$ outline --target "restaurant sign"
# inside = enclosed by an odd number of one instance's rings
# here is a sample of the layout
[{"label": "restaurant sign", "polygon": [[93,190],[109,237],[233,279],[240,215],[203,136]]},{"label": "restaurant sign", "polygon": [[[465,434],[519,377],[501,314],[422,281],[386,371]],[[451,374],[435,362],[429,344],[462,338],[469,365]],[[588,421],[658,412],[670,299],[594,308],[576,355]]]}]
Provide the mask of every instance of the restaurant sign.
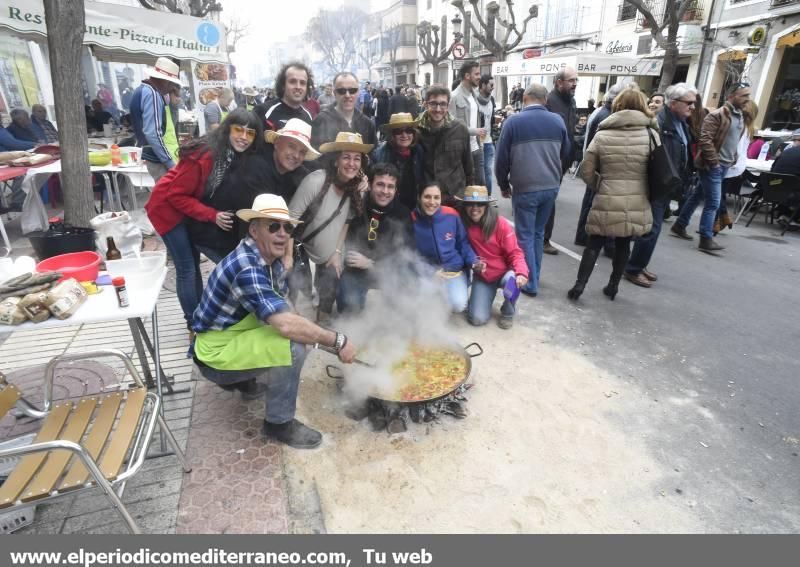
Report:
[{"label": "restaurant sign", "polygon": [[[173,57],[183,60],[214,62],[227,62],[225,31],[221,24],[189,16],[128,6],[85,0],[85,23],[84,44],[101,46],[106,49]],[[0,26],[23,35],[46,36],[45,14],[42,0],[0,0]]]},{"label": "restaurant sign", "polygon": [[545,56],[533,59],[499,62],[492,64],[492,76],[556,75],[560,70],[570,67],[575,68],[579,75],[594,75],[603,76],[608,75],[631,76],[658,76],[661,71],[663,59],[644,59],[593,52],[577,52],[569,55],[555,56]]},{"label": "restaurant sign", "polygon": [[607,54],[632,53],[633,49],[633,44],[630,42],[621,42],[618,40],[614,41],[610,41],[607,45],[605,50]]}]

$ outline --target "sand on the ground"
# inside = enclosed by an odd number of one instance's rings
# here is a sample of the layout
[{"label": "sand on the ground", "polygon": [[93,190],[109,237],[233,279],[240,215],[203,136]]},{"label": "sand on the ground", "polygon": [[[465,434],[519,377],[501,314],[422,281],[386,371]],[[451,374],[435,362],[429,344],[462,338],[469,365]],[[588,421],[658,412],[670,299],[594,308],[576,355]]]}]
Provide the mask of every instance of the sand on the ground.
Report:
[{"label": "sand on the ground", "polygon": [[691,532],[704,530],[689,506],[668,497],[669,487],[676,472],[655,460],[641,433],[619,419],[625,412],[644,407],[644,393],[599,369],[584,356],[549,343],[547,336],[521,326],[504,332],[492,321],[479,331],[462,322],[454,329],[465,345],[479,336],[486,354],[473,360],[473,389],[469,392],[468,417],[460,421],[445,415],[435,424],[410,424],[406,434],[374,433],[367,419],[354,423],[342,410],[343,399],[334,382],[325,376],[324,365],[338,362],[329,353],[312,352],[304,368],[297,417],[324,432],[323,446],[313,451],[284,450],[287,475],[297,476],[318,492],[325,528],[329,533],[525,533]]}]

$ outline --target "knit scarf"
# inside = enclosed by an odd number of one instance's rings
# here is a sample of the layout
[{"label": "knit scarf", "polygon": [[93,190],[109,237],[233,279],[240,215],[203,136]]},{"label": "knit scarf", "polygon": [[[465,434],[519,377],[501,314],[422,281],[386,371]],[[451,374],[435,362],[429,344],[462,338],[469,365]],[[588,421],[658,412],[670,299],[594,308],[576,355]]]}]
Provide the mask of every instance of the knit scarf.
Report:
[{"label": "knit scarf", "polygon": [[233,161],[234,153],[232,149],[228,148],[224,155],[220,156],[215,162],[212,170],[209,176],[209,180],[206,189],[206,195],[212,198],[216,190],[221,184],[228,169]]},{"label": "knit scarf", "polygon": [[395,147],[394,149],[396,154],[402,158],[404,159],[408,159],[411,155],[411,148],[409,147],[402,148],[400,147]]}]

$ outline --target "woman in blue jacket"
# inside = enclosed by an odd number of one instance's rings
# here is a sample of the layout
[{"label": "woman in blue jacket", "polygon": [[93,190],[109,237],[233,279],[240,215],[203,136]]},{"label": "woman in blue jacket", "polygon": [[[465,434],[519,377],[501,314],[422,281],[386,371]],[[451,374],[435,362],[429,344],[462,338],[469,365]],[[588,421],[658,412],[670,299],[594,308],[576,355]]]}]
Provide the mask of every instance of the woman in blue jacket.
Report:
[{"label": "woman in blue jacket", "polygon": [[436,184],[428,184],[420,193],[417,207],[412,213],[415,241],[418,253],[433,266],[437,269],[435,275],[443,281],[449,302],[453,312],[460,313],[465,311],[468,303],[469,277],[466,270],[474,269],[480,272],[484,266],[478,259],[468,240],[466,231],[458,213],[454,208],[441,206],[442,195],[440,187]]}]

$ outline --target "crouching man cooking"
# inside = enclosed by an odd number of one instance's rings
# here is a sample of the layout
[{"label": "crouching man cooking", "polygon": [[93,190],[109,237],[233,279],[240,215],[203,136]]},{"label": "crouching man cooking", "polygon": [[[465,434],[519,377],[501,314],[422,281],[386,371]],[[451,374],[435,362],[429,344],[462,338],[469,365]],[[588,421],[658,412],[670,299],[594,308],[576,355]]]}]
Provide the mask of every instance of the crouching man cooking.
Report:
[{"label": "crouching man cooking", "polygon": [[315,448],[321,443],[322,435],[294,418],[300,376],[306,353],[305,345],[317,344],[335,349],[341,362],[351,363],[357,350],[344,334],[322,328],[295,313],[286,298],[288,291],[282,259],[298,221],[290,217],[285,200],[278,195],[262,194],[255,198],[252,208],[237,211],[237,217],[249,223],[247,235],[234,250],[219,263],[211,274],[193,318],[192,328],[197,333],[194,347],[195,361],[204,377],[226,389],[239,389],[246,400],[266,394],[266,415],[262,430],[265,435],[295,448]]}]

